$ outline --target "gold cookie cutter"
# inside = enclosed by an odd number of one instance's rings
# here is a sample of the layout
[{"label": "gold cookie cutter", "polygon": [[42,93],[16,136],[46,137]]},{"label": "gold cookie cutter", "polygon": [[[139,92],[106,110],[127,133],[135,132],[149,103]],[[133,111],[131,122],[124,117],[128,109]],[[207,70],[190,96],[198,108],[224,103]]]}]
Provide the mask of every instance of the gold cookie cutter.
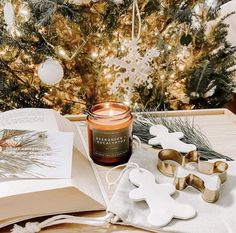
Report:
[{"label": "gold cookie cutter", "polygon": [[169,149],[164,149],[159,152],[158,157],[157,167],[161,173],[167,176],[175,177],[174,182],[177,190],[184,190],[187,186],[191,186],[202,192],[202,197],[206,202],[210,202],[212,203],[217,201],[219,197],[220,191],[220,186],[217,190],[212,190],[205,187],[205,183],[201,178],[190,172],[188,176],[184,177],[176,177],[176,173],[178,166],[178,164],[184,167],[189,163],[197,163],[197,168],[198,172],[209,175],[217,174],[220,181],[220,185],[225,182],[227,178],[227,174],[228,164],[222,161],[210,162],[205,161],[200,159],[200,154],[196,151],[192,151],[184,155],[175,150]]}]

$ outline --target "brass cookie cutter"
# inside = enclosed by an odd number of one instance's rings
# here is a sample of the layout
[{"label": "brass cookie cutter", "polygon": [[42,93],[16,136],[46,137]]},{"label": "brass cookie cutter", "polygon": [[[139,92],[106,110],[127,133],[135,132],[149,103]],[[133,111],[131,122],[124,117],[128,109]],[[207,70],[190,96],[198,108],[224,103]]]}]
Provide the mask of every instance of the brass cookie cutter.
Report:
[{"label": "brass cookie cutter", "polygon": [[[157,166],[161,173],[167,176],[174,176],[174,182],[177,190],[184,190],[187,186],[191,186],[197,189],[202,192],[202,198],[207,202],[215,202],[219,199],[220,189],[221,184],[225,182],[227,178],[227,173],[228,165],[226,162],[220,161],[212,162],[204,161],[200,159],[200,154],[196,151],[192,151],[184,155],[180,154],[178,151],[170,149],[164,149],[159,152]],[[216,187],[211,187],[204,181],[204,177],[210,179],[215,178]],[[188,163],[196,163],[198,172],[194,172],[193,170],[189,170],[185,168]],[[181,176],[177,170],[185,170]]]}]

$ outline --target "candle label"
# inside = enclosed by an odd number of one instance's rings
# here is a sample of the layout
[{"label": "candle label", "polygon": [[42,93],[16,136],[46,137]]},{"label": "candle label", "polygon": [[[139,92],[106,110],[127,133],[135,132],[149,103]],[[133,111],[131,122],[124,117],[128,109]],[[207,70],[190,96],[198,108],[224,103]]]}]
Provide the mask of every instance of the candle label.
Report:
[{"label": "candle label", "polygon": [[105,131],[93,129],[93,142],[94,154],[95,156],[104,157],[121,157],[130,154],[131,147],[130,144],[130,132],[129,128],[126,128],[121,130]]}]

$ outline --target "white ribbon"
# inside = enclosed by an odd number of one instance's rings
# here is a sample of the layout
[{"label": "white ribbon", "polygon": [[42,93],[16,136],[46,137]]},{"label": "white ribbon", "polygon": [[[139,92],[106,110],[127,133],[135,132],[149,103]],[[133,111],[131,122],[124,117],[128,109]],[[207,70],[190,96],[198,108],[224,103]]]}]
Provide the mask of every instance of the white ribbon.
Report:
[{"label": "white ribbon", "polygon": [[[112,168],[106,173],[106,177],[105,177],[107,185],[108,183],[108,188],[109,188],[113,185],[114,185],[120,180],[123,175],[125,171],[131,168],[135,168],[134,167],[139,169],[140,168],[138,164],[137,163],[133,163],[129,162],[130,163],[126,163],[124,164],[118,165]],[[116,180],[110,181],[109,175],[110,177],[110,173],[116,169],[120,168],[121,167],[126,167],[120,172],[119,176],[115,179]]]},{"label": "white ribbon", "polygon": [[132,39],[134,39],[134,34],[135,34],[134,30],[135,24],[135,11],[137,11],[138,20],[139,24],[137,38],[136,37],[137,41],[140,37],[141,29],[141,17],[138,5],[137,0],[135,0],[133,1],[133,5],[132,20]]},{"label": "white ribbon", "polygon": [[[106,182],[107,183],[109,190],[111,186],[116,184],[121,178],[125,171],[129,169],[129,168],[133,168],[134,167],[139,169],[139,165],[137,163],[129,162],[124,164],[118,165],[112,168],[108,171],[107,172],[105,177],[106,181]],[[121,168],[122,167],[126,167],[120,172],[119,176],[113,181],[110,181],[109,177],[111,172],[119,168]],[[133,135],[133,142],[134,148],[137,148],[141,146],[141,140],[135,135]]]},{"label": "white ribbon", "polygon": [[107,215],[103,217],[93,218],[79,217],[68,215],[58,215],[50,218],[40,223],[38,222],[27,222],[24,227],[15,224],[12,230],[10,231],[13,233],[35,233],[39,232],[44,228],[60,224],[70,223],[75,224],[86,224],[96,226],[100,226],[105,225],[110,222],[114,223],[115,218],[113,221],[114,216],[112,213],[108,213]]}]

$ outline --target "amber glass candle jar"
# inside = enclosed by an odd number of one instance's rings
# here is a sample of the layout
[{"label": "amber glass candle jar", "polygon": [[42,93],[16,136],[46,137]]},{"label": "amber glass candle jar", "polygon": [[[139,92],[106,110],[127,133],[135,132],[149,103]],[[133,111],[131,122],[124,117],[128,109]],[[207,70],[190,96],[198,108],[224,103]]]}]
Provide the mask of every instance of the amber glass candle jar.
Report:
[{"label": "amber glass candle jar", "polygon": [[89,113],[87,118],[88,130],[89,153],[94,162],[103,165],[115,165],[127,162],[131,155],[132,151],[132,115],[129,107],[121,103],[115,102],[102,102],[94,105],[89,108]]}]

